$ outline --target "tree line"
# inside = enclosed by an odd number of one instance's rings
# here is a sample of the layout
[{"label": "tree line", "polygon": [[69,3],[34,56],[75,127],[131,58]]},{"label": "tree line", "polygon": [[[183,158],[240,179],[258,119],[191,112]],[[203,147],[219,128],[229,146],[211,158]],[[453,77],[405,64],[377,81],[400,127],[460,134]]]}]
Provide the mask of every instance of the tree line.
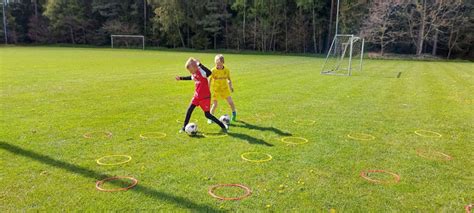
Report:
[{"label": "tree line", "polygon": [[[326,53],[334,37],[336,17],[338,17],[338,33],[361,35],[366,39],[368,50],[382,55],[386,53],[415,54],[419,56],[427,54],[443,57],[474,57],[474,17],[472,1],[466,0],[340,0],[339,16],[336,15],[337,7],[337,0],[8,0],[4,0],[6,24],[9,43],[62,43],[100,45],[110,45],[110,34],[145,35],[147,46],[178,48],[251,50],[265,52]],[[4,30],[2,25],[0,39],[5,41]]]}]

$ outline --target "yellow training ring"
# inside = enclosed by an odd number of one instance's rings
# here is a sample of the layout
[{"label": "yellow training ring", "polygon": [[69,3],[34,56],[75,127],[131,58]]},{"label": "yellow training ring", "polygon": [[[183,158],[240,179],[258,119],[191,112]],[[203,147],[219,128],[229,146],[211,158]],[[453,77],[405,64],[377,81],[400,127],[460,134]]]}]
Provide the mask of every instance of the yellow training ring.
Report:
[{"label": "yellow training ring", "polygon": [[439,138],[443,136],[440,133],[432,131],[426,130],[416,130],[415,133],[416,134],[423,137],[435,137]]},{"label": "yellow training ring", "polygon": [[[242,159],[247,161],[256,163],[260,163],[272,160],[272,156],[268,154],[264,153],[254,152],[245,152],[247,153],[243,153],[241,156]],[[267,156],[267,158],[265,159],[255,160],[246,158],[245,156],[250,154],[262,154]]]},{"label": "yellow training ring", "polygon": [[[308,139],[301,137],[283,137],[282,139],[281,137],[281,141],[288,144],[297,145],[304,144],[309,142]],[[294,139],[302,141],[303,142],[298,143],[292,142],[287,140],[289,139]]]},{"label": "yellow training ring", "polygon": [[[127,155],[107,155],[109,156],[104,156],[96,160],[97,164],[102,165],[108,166],[119,165],[127,163],[131,161],[132,157]],[[113,158],[116,157],[121,157],[128,158],[125,160],[120,162],[114,163],[106,163],[100,162],[103,160],[107,158]]]},{"label": "yellow training ring", "polygon": [[355,140],[364,140],[368,141],[369,140],[374,140],[376,137],[369,134],[359,133],[355,133],[351,134],[348,134],[347,137],[348,137]]},{"label": "yellow training ring", "polygon": [[145,139],[159,139],[163,138],[167,136],[167,134],[162,132],[148,132],[140,134],[140,138]]}]

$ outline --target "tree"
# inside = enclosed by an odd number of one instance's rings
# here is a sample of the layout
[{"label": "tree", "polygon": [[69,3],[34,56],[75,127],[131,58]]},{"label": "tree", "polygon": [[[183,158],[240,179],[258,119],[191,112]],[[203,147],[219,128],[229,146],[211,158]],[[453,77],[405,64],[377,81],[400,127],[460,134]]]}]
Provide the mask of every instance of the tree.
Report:
[{"label": "tree", "polygon": [[31,40],[32,42],[41,43],[46,43],[50,41],[50,36],[49,38],[50,32],[48,27],[49,25],[48,20],[43,16],[41,15],[37,15],[39,16],[31,16],[29,20],[28,27],[28,36]]},{"label": "tree", "polygon": [[185,20],[185,16],[181,7],[181,6],[177,0],[161,0],[163,1],[158,1],[158,5],[154,12],[156,16],[153,20],[154,24],[159,27],[159,29],[169,37],[172,44],[175,46],[176,40],[179,39],[181,43],[182,47],[186,47],[183,36],[181,31],[181,27],[183,26]]},{"label": "tree", "polygon": [[317,24],[316,17],[316,12],[322,9],[324,4],[322,3],[324,2],[313,0],[296,0],[298,7],[300,7],[307,11],[310,11],[311,15],[312,31],[312,37],[313,41],[314,53],[317,53],[318,47],[316,31],[316,27],[318,23]]},{"label": "tree", "polygon": [[199,21],[197,21],[197,24],[201,26],[204,30],[206,32],[210,34],[213,38],[214,49],[218,48],[217,47],[217,37],[221,32],[223,28],[222,29],[222,24],[221,24],[226,17],[228,15],[224,13],[223,12],[219,6],[219,3],[215,0],[208,0],[205,5],[206,9],[206,12],[203,18]]},{"label": "tree", "polygon": [[74,44],[78,41],[82,41],[83,43],[87,43],[86,35],[86,31],[88,28],[88,21],[87,12],[90,6],[91,1],[85,0],[70,1],[66,0],[49,0],[46,7],[45,15],[49,18],[52,30],[57,34],[58,41],[66,41],[63,39],[65,35],[69,35],[69,41]]},{"label": "tree", "polygon": [[471,11],[467,5],[460,1],[455,3],[447,5],[447,11],[445,11],[447,14],[446,19],[447,17],[446,24],[441,29],[442,35],[446,35],[440,40],[445,43],[448,49],[447,59],[450,59],[454,48],[459,51],[466,50],[473,47],[471,46],[474,42],[473,34],[474,30],[474,17],[467,11]]},{"label": "tree", "polygon": [[397,2],[393,0],[375,0],[371,5],[369,10],[369,14],[367,18],[363,24],[363,28],[361,34],[368,42],[377,43],[380,48],[380,55],[384,54],[385,47],[393,43],[400,38],[403,33],[397,28],[399,6]]}]

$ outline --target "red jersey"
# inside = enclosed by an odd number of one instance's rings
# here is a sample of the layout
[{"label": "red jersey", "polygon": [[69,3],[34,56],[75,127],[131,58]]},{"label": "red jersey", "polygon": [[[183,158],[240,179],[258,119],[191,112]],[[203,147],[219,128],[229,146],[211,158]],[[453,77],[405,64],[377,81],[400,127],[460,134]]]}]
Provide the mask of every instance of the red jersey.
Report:
[{"label": "red jersey", "polygon": [[210,98],[210,91],[207,76],[205,71],[200,67],[199,67],[197,72],[193,74],[192,75],[192,79],[194,80],[195,84],[195,89],[194,98],[201,99]]}]

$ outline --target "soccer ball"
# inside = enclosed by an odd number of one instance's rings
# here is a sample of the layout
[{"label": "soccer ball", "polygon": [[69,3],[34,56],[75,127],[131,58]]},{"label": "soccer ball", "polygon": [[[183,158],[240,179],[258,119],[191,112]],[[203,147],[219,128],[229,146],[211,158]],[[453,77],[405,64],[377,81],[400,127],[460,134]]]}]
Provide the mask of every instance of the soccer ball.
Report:
[{"label": "soccer ball", "polygon": [[185,132],[189,135],[192,136],[196,135],[197,131],[198,131],[198,127],[197,124],[193,123],[188,123],[190,124],[187,124],[185,128]]},{"label": "soccer ball", "polygon": [[220,121],[225,124],[228,125],[230,124],[230,116],[226,114],[222,116],[219,118],[219,122]]}]

